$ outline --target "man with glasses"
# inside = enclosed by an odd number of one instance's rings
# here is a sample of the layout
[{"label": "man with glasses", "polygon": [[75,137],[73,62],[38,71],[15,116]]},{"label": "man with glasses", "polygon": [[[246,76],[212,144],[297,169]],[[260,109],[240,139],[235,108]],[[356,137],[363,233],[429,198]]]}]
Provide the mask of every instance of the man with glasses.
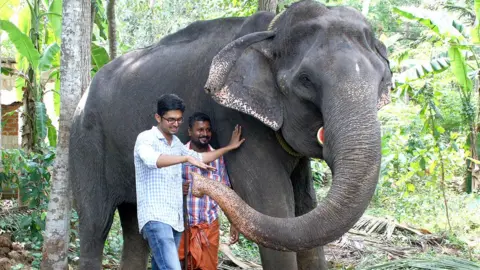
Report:
[{"label": "man with glasses", "polygon": [[184,229],[183,216],[182,183],[182,163],[188,162],[192,165],[205,170],[216,170],[207,164],[217,159],[224,154],[239,147],[245,141],[241,137],[241,127],[237,125],[234,130],[229,145],[220,149],[203,153],[198,153],[187,148],[175,135],[183,121],[183,114],[185,107],[182,99],[174,94],[160,96],[157,105],[157,112],[155,116],[158,125],[139,134],[136,141],[134,151],[134,159],[136,179],[137,213],[139,228],[140,232],[147,241],[152,251],[152,270],[161,269],[169,269],[180,270],[180,264],[177,251],[179,246],[181,233]]}]

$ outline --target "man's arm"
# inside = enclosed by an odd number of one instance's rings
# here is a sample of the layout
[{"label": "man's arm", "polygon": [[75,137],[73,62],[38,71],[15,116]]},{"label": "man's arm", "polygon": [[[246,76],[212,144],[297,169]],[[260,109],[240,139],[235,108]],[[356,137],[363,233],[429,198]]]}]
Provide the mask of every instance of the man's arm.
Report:
[{"label": "man's arm", "polygon": [[156,164],[157,168],[161,168],[170,166],[182,163],[188,162],[188,157],[190,156],[180,156],[166,155],[162,155],[160,154],[157,159],[156,162]]},{"label": "man's arm", "polygon": [[[155,151],[153,147],[151,142],[147,139],[143,138],[138,138],[135,147],[135,151],[137,155],[141,158],[145,165],[152,169],[166,167],[174,165],[181,163],[188,162],[195,166],[200,168],[209,170],[213,170],[214,168],[204,163],[192,156],[184,155],[178,155],[180,156],[172,155],[164,155],[160,152]],[[198,157],[201,157],[198,153]]]},{"label": "man's arm", "polygon": [[193,165],[202,169],[209,170],[215,170],[215,168],[191,156],[180,156],[164,155],[160,155],[157,160],[156,162],[157,168],[167,167],[181,163],[183,163],[187,162]]},{"label": "man's arm", "polygon": [[230,143],[226,146],[222,148],[218,149],[214,151],[206,152],[202,153],[202,161],[206,163],[209,163],[217,159],[226,153],[230,151],[238,148],[245,140],[244,138],[241,138],[241,126],[237,125],[232,133],[232,135]]}]

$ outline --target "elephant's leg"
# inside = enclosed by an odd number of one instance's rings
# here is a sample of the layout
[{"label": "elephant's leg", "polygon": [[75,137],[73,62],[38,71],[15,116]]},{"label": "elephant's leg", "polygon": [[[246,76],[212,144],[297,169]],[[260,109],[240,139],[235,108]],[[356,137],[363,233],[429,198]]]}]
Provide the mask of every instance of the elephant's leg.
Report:
[{"label": "elephant's leg", "polygon": [[95,117],[90,115],[87,121],[78,120],[72,125],[71,134],[69,160],[70,171],[69,176],[72,182],[73,196],[75,200],[75,206],[79,216],[80,257],[79,264],[79,270],[95,270],[102,269],[102,259],[104,244],[111,226],[116,205],[106,185],[107,181],[105,174],[105,152],[103,148],[104,143],[102,132],[99,127],[95,125]]},{"label": "elephant's leg", "polygon": [[[104,244],[112,224],[115,209],[114,205],[107,200],[95,205],[90,202],[82,204],[79,209],[79,225],[80,247],[80,263],[79,270],[93,270],[102,269],[102,259]],[[96,196],[93,198],[102,198]]]},{"label": "elephant's leg", "polygon": [[[292,173],[291,178],[294,192],[295,204],[295,215],[300,216],[310,211],[316,207],[316,195],[313,186],[313,181],[311,173],[310,162],[309,158],[303,158],[299,159],[299,162]],[[327,266],[324,254],[323,247],[318,247],[313,249],[300,252],[297,253],[298,270],[310,270],[327,269]]]},{"label": "elephant's leg", "polygon": [[[250,193],[246,200],[251,206],[260,212],[271,216],[280,217],[294,217],[293,196],[290,180],[277,169],[270,168],[261,173],[256,170],[257,183],[262,181],[262,179],[268,179],[268,177],[273,177],[270,179],[275,179],[278,183],[264,183],[254,192]],[[259,247],[263,270],[278,270],[280,269],[297,270],[297,260],[296,253],[292,252],[286,252],[278,251],[262,247]],[[240,179],[243,181],[246,179]]]},{"label": "elephant's leg", "polygon": [[[296,253],[292,252],[286,252],[278,251],[262,247],[259,247],[263,270],[277,270],[281,269],[296,270],[297,268],[297,260]],[[279,217],[292,217],[288,211],[278,211],[259,210],[268,215]],[[288,205],[278,201],[277,207],[288,209]]]},{"label": "elephant's leg", "polygon": [[149,250],[148,243],[143,238],[138,229],[137,212],[136,205],[134,204],[123,203],[118,207],[123,233],[124,241],[121,262],[120,269],[130,270],[131,269],[146,269],[148,260]]},{"label": "elephant's leg", "polygon": [[[282,149],[277,147],[277,143],[274,133],[261,126],[257,127],[253,126],[255,123],[242,123],[242,132],[248,141],[233,154],[226,154],[227,167],[234,190],[252,207],[258,211],[265,214],[276,217],[295,217],[293,192],[290,177],[290,173],[296,163],[295,159],[290,156]],[[292,252],[282,252],[260,247],[260,252],[262,264],[264,270],[278,270],[280,269],[297,270],[297,262],[296,253]],[[223,145],[228,143],[231,127],[235,125],[231,123],[228,127],[229,132],[224,132],[226,135],[221,142]],[[259,134],[268,134],[269,138],[268,140],[264,138],[259,139],[255,132]],[[261,152],[258,147],[262,148]]]}]

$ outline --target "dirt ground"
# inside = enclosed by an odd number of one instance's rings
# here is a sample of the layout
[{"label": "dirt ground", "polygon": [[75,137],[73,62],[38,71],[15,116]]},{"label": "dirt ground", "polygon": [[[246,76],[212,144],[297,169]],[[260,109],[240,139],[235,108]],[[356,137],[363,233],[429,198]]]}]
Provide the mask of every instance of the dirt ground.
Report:
[{"label": "dirt ground", "polygon": [[33,258],[21,243],[12,242],[12,238],[10,234],[4,233],[0,235],[0,270],[10,270],[12,266],[20,264],[26,265],[30,265],[33,260]]}]

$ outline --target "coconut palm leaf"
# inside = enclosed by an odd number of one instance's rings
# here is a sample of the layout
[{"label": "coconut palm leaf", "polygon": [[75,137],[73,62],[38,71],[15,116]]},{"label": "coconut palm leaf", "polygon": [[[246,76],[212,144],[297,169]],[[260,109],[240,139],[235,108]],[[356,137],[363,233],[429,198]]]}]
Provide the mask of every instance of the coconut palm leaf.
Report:
[{"label": "coconut palm leaf", "polygon": [[480,264],[465,259],[453,257],[446,257],[431,258],[413,259],[405,259],[397,260],[390,262],[366,268],[364,270],[401,270],[405,269],[434,270],[480,270]]}]

